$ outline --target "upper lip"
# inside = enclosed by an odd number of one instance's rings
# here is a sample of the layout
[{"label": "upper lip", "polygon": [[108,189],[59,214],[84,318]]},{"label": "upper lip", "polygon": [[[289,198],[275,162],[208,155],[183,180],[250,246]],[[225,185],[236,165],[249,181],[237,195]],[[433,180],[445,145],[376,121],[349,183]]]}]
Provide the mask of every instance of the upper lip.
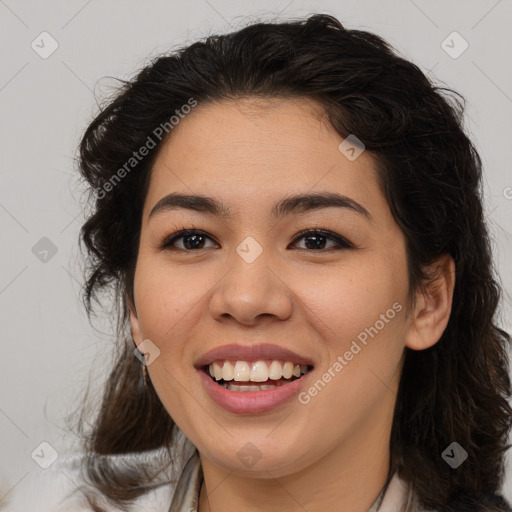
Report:
[{"label": "upper lip", "polygon": [[216,361],[226,361],[224,360],[239,361],[276,360],[288,361],[297,364],[314,366],[312,361],[309,357],[302,356],[291,350],[277,345],[271,344],[243,345],[237,344],[231,344],[215,348],[207,352],[197,359],[194,365],[197,369],[208,365]]}]

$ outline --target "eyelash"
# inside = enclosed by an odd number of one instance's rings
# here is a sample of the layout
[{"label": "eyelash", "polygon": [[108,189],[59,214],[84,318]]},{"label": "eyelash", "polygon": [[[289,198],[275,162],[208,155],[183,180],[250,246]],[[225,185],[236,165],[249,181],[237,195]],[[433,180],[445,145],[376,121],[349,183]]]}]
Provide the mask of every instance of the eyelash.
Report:
[{"label": "eyelash", "polygon": [[[328,239],[337,243],[339,247],[333,247],[329,249],[298,249],[310,252],[327,252],[346,249],[352,249],[356,248],[353,244],[344,238],[330,231],[316,228],[311,228],[300,231],[295,237],[292,243],[296,243],[302,238],[315,234]],[[182,249],[171,246],[177,240],[189,236],[198,235],[202,235],[213,240],[212,238],[203,231],[195,228],[188,229],[183,226],[181,230],[173,233],[165,238],[159,246],[159,249],[163,250],[187,252],[197,252],[203,249],[190,250],[192,249]]]}]

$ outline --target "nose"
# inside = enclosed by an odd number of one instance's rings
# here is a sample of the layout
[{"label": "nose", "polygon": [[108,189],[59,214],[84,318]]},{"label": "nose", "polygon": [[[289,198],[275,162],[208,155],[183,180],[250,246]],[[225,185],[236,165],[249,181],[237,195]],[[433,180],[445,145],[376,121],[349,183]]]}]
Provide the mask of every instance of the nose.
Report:
[{"label": "nose", "polygon": [[265,250],[257,259],[251,262],[247,261],[236,252],[228,260],[229,270],[223,269],[224,277],[218,282],[213,291],[210,303],[210,313],[216,321],[224,321],[231,320],[247,326],[252,326],[256,325],[266,318],[285,320],[292,314],[293,308],[292,294],[291,290],[281,277],[278,269],[267,255]]}]

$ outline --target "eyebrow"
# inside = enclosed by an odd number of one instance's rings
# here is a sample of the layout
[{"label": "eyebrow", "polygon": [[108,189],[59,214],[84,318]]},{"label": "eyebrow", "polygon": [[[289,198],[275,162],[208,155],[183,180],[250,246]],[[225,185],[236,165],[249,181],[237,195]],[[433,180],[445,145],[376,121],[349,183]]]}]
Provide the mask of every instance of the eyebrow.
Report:
[{"label": "eyebrow", "polygon": [[[346,196],[335,193],[316,193],[312,194],[294,195],[281,199],[274,204],[271,210],[272,219],[278,220],[293,213],[303,213],[320,209],[333,207],[351,210],[363,216],[368,220],[373,221],[369,211],[356,201]],[[231,208],[213,198],[201,195],[190,195],[178,193],[171,193],[160,199],[150,211],[149,218],[158,213],[165,212],[182,208],[217,216],[228,218],[233,216]]]}]

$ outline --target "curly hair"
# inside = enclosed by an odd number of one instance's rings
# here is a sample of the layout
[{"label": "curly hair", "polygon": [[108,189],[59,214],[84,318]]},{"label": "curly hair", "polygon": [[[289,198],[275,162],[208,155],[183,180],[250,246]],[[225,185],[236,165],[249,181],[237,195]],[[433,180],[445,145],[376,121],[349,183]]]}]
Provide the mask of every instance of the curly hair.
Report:
[{"label": "curly hair", "polygon": [[[79,170],[89,186],[92,212],[80,230],[80,240],[87,252],[83,301],[90,318],[95,300],[101,305],[100,292],[113,291],[118,310],[116,361],[105,385],[101,407],[90,432],[85,433],[83,416],[79,422],[87,457],[87,474],[94,487],[114,503],[125,505],[153,487],[148,474],[117,474],[104,456],[171,446],[174,423],[151,385],[145,392],[128,325],[140,233],[142,211],[152,165],[160,148],[171,132],[157,141],[156,147],[116,184],[111,179],[156,130],[192,99],[201,104],[245,97],[301,97],[315,100],[324,110],[333,129],[343,138],[356,133],[376,162],[379,185],[406,240],[410,298],[433,277],[427,270],[441,255],[450,254],[456,263],[456,279],[451,317],[438,343],[422,352],[407,348],[395,407],[390,444],[391,465],[412,487],[422,507],[450,512],[512,510],[499,493],[504,478],[504,456],[512,414],[507,398],[511,395],[507,351],[511,337],[495,323],[502,292],[493,264],[488,231],[483,214],[481,158],[463,128],[464,98],[452,89],[434,85],[415,64],[403,58],[383,39],[366,31],[347,29],[333,16],[316,14],[304,19],[278,23],[255,23],[227,35],[214,35],[169,54],[157,56],[130,81],[125,81],[87,128],[79,146]],[[469,453],[466,461],[454,471],[442,458],[441,453],[455,440]]]}]

